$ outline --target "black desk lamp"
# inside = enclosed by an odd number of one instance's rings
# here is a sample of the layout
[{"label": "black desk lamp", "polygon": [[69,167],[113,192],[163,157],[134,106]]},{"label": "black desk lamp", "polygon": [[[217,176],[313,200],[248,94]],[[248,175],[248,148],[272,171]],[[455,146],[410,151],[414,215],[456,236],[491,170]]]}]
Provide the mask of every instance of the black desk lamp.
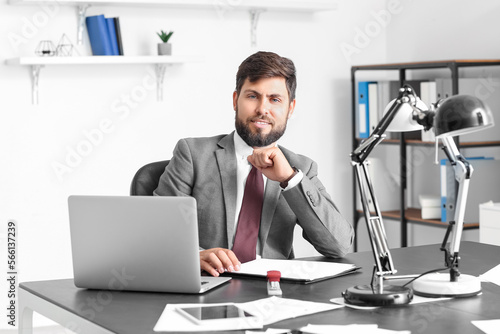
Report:
[{"label": "black desk lamp", "polygon": [[[494,121],[490,110],[482,101],[475,97],[466,95],[455,95],[441,102],[435,112],[420,112],[417,116],[423,124],[433,124],[437,140],[441,139],[444,151],[454,170],[455,178],[459,185],[455,208],[454,220],[450,221],[441,248],[445,253],[445,264],[450,274],[446,275],[435,273],[422,276],[413,282],[413,288],[416,294],[428,297],[464,297],[476,295],[481,291],[481,283],[477,277],[461,274],[458,269],[459,265],[459,248],[463,229],[465,210],[469,184],[473,169],[469,163],[460,153],[452,136],[464,135],[494,126]],[[452,237],[448,248],[447,242],[450,232]]]},{"label": "black desk lamp", "polygon": [[[406,85],[399,91],[398,97],[387,106],[383,117],[370,136],[351,153],[351,160],[359,187],[361,200],[375,262],[371,284],[355,286],[347,289],[343,294],[347,303],[359,305],[374,306],[401,305],[407,304],[414,298],[412,289],[404,286],[384,285],[384,280],[403,278],[394,275],[398,272],[394,266],[388,245],[381,214],[369,174],[366,160],[370,153],[385,137],[385,131],[402,132],[434,128],[437,140],[442,139],[445,153],[455,169],[456,178],[460,183],[456,209],[455,220],[450,223],[441,248],[445,253],[446,267],[450,269],[450,276],[435,274],[423,276],[414,282],[413,287],[417,294],[429,296],[472,295],[480,292],[480,283],[469,284],[475,279],[467,275],[460,275],[458,268],[458,253],[463,225],[465,204],[472,167],[459,153],[452,136],[462,135],[493,126],[493,118],[487,106],[478,99],[471,96],[453,96],[445,100],[434,109],[428,110],[427,106],[418,98],[410,86]],[[452,243],[449,251],[446,247],[448,236],[453,231]],[[372,201],[374,213],[370,212],[369,199]],[[443,289],[448,292],[442,294]]]}]

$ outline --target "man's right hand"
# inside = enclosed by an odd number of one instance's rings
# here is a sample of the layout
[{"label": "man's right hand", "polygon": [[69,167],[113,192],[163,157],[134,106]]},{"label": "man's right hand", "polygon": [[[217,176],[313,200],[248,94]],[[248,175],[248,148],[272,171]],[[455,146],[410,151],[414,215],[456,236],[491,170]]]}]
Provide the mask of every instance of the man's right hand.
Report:
[{"label": "man's right hand", "polygon": [[241,265],[240,261],[239,261],[234,252],[228,249],[220,248],[213,248],[209,249],[200,251],[200,268],[208,273],[213,276],[218,277],[222,273],[226,271],[230,272],[239,270]]}]

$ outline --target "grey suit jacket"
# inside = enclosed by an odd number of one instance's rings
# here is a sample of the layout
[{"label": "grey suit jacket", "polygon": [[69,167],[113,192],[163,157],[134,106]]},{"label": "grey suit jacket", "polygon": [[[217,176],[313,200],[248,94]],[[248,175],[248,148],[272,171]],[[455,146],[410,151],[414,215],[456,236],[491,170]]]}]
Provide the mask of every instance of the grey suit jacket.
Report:
[{"label": "grey suit jacket", "polygon": [[[204,249],[219,247],[231,249],[234,230],[236,203],[236,161],[233,134],[204,138],[193,138],[181,139],[177,144],[170,162],[160,179],[155,195],[168,196],[193,196],[197,201],[200,247]],[[284,148],[280,147],[290,164],[301,170],[304,174],[303,180],[296,186],[286,191],[282,191],[278,182],[267,180],[259,235],[262,257],[269,258],[289,259],[294,257],[292,244],[295,224],[299,224],[303,230],[303,237],[307,240],[322,254],[329,257],[341,257],[347,253],[353,241],[353,228],[340,214],[317,176],[317,164],[309,158],[294,153]]]}]

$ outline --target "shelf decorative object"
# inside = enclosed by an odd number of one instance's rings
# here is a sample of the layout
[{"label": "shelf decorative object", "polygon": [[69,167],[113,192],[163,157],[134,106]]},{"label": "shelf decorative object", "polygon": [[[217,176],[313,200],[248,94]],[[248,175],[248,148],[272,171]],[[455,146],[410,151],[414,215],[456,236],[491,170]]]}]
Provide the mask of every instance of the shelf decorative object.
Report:
[{"label": "shelf decorative object", "polygon": [[39,56],[46,57],[50,57],[55,55],[56,54],[56,50],[52,41],[48,40],[43,40],[41,41],[40,41],[36,49],[35,50],[35,54]]},{"label": "shelf decorative object", "polygon": [[73,55],[73,51],[75,50],[73,45],[69,39],[66,34],[63,34],[57,45],[56,50],[56,56],[68,57]]},{"label": "shelf decorative object", "polygon": [[168,32],[168,33],[162,30],[161,31],[161,32],[157,34],[162,41],[162,43],[158,43],[158,55],[172,55],[172,44],[167,42],[169,41],[169,40],[172,36],[174,32],[172,31]]}]

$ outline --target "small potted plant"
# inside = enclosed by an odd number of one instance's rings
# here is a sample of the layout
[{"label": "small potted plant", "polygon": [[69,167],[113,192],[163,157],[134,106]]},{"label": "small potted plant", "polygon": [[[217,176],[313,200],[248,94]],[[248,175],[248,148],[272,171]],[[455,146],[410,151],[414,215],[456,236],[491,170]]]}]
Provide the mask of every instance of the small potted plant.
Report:
[{"label": "small potted plant", "polygon": [[172,31],[171,31],[167,33],[165,31],[161,30],[161,32],[156,34],[159,36],[163,43],[158,43],[158,54],[161,55],[171,55],[172,53],[172,44],[168,42],[174,32]]}]

